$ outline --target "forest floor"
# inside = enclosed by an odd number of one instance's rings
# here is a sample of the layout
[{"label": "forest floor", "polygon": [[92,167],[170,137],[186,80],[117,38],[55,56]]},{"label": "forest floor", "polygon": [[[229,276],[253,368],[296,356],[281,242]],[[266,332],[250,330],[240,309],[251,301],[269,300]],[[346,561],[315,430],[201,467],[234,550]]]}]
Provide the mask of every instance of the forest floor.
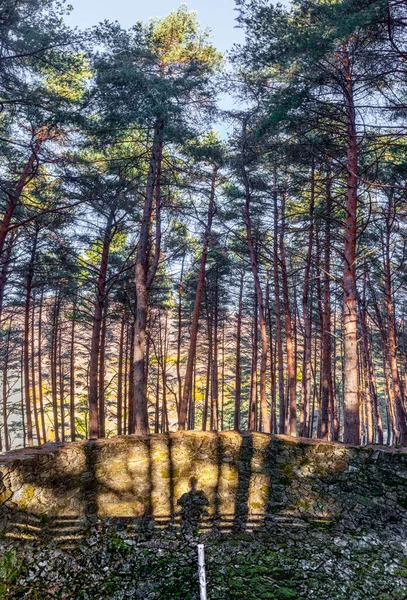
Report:
[{"label": "forest floor", "polygon": [[407,544],[401,532],[367,532],[360,530],[344,533],[328,523],[286,522],[248,531],[223,531],[214,527],[199,532],[186,530],[175,523],[160,529],[154,521],[142,520],[135,526],[124,520],[91,519],[79,537],[75,535],[75,524],[66,523],[60,535],[38,540],[21,535],[14,539],[3,535],[0,541],[0,598],[7,600],[17,599],[40,600],[59,599],[82,600],[120,600],[124,599],[145,600],[195,600],[199,598],[197,571],[197,542],[205,543],[209,600],[282,600],[286,599],[345,600],[400,600],[407,597]]}]

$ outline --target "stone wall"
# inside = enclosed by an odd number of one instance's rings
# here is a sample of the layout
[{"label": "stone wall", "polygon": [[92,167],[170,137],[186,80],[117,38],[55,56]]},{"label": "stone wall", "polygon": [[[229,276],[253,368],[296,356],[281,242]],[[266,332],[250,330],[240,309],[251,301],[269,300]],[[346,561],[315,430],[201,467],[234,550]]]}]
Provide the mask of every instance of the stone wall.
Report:
[{"label": "stone wall", "polygon": [[403,451],[369,448],[356,448],[335,444],[256,434],[186,432],[146,437],[131,436],[105,440],[57,445],[50,444],[38,449],[15,451],[0,457],[0,523],[2,530],[14,514],[29,514],[41,519],[47,517],[89,517],[146,518],[158,523],[191,517],[202,524],[211,523],[224,528],[253,528],[281,521],[324,523],[332,522],[345,529],[393,527],[407,528],[407,454]]}]

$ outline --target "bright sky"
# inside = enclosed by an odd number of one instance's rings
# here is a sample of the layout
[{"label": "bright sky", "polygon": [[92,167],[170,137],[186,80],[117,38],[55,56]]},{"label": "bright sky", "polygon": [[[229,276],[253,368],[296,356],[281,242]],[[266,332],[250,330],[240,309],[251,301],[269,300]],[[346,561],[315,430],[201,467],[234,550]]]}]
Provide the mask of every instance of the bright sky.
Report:
[{"label": "bright sky", "polygon": [[[118,20],[124,28],[132,26],[137,20],[147,21],[150,17],[165,16],[171,11],[175,9],[183,2],[181,0],[68,0],[74,9],[66,21],[70,24],[76,25],[82,29],[93,26],[106,19],[112,21]],[[234,0],[190,0],[186,2],[190,10],[197,10],[200,23],[204,28],[208,27],[212,30],[214,44],[222,52],[231,48],[234,43],[243,41],[243,32],[235,27],[236,10]],[[283,4],[288,3],[288,0],[283,0]]]}]

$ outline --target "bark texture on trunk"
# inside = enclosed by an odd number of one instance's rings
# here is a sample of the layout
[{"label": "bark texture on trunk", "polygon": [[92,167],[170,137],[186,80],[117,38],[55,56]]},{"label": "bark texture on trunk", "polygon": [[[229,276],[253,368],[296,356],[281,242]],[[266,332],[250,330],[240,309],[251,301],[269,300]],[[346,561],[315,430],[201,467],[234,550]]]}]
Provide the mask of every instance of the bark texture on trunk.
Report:
[{"label": "bark texture on trunk", "polygon": [[346,151],[347,169],[347,186],[345,208],[346,214],[345,218],[344,273],[343,279],[344,299],[344,394],[344,443],[358,445],[360,441],[360,405],[358,389],[358,362],[357,339],[357,300],[356,267],[357,225],[358,191],[358,149],[352,73],[349,57],[345,50],[343,60],[344,72],[346,83],[343,88],[347,117],[347,147]]},{"label": "bark texture on trunk", "polygon": [[110,246],[112,239],[112,231],[114,215],[113,207],[108,216],[105,228],[99,272],[96,287],[96,292],[94,304],[89,371],[89,438],[94,439],[99,438],[100,432],[99,404],[98,399],[99,391],[98,387],[99,379],[99,364],[101,337],[104,308],[106,297],[106,284],[109,256]]},{"label": "bark texture on trunk", "polygon": [[284,373],[284,361],[283,352],[282,329],[281,307],[280,290],[280,281],[279,264],[278,241],[279,237],[278,216],[277,192],[275,187],[274,198],[274,242],[273,265],[274,283],[275,305],[276,333],[277,358],[278,364],[278,384],[279,406],[279,433],[283,435],[286,431],[286,415],[285,396]]},{"label": "bark texture on trunk", "polygon": [[36,255],[38,238],[38,228],[36,228],[33,240],[29,264],[27,270],[24,321],[23,359],[24,369],[24,390],[25,400],[26,422],[27,439],[29,447],[33,445],[33,438],[32,417],[30,393],[29,345],[30,329],[30,313],[31,297],[33,282]]},{"label": "bark texture on trunk", "polygon": [[297,417],[296,394],[296,378],[295,359],[293,345],[293,330],[291,309],[289,295],[287,268],[285,254],[285,243],[284,239],[285,229],[285,206],[286,200],[285,193],[283,193],[282,202],[282,218],[279,237],[281,270],[282,278],[282,287],[285,322],[286,345],[287,359],[288,387],[289,410],[288,417],[289,435],[293,436],[297,436]]},{"label": "bark texture on trunk", "polygon": [[207,222],[204,238],[197,285],[190,331],[190,341],[182,396],[179,408],[179,429],[184,430],[186,426],[187,413],[190,395],[191,394],[193,377],[193,369],[196,351],[200,313],[202,300],[202,296],[205,282],[205,275],[206,263],[209,246],[214,208],[216,185],[216,180],[218,169],[215,165],[212,171],[211,191],[209,199]]},{"label": "bark texture on trunk", "polygon": [[241,340],[242,326],[243,304],[243,296],[244,274],[242,273],[240,280],[239,295],[237,319],[236,336],[235,378],[235,393],[234,416],[234,431],[240,431],[241,407]]},{"label": "bark texture on trunk", "polygon": [[[260,329],[261,345],[260,382],[260,430],[266,433],[270,433],[270,420],[268,412],[267,397],[267,388],[266,390],[267,379],[268,339],[266,321],[266,314],[264,302],[264,297],[260,281],[257,254],[253,238],[251,214],[251,203],[252,195],[249,177],[244,160],[244,153],[246,145],[246,124],[243,129],[242,175],[245,191],[245,217],[246,237],[249,253],[251,269],[252,271],[257,302]],[[257,354],[257,347],[253,349]],[[257,340],[257,332],[255,337]]]},{"label": "bark texture on trunk", "polygon": [[311,369],[312,351],[311,342],[312,325],[310,311],[310,299],[309,295],[310,283],[309,285],[312,259],[313,241],[314,219],[315,187],[315,168],[312,164],[311,177],[310,204],[309,205],[309,216],[310,222],[308,236],[308,247],[305,266],[302,304],[304,327],[304,346],[303,363],[302,386],[299,436],[305,436],[306,430],[307,417],[309,409],[311,396]]},{"label": "bark texture on trunk", "polygon": [[151,236],[150,232],[155,186],[162,158],[163,142],[163,122],[157,122],[155,128],[144,202],[143,213],[137,250],[135,269],[136,308],[134,344],[134,390],[132,420],[129,424],[129,433],[148,434],[150,430],[148,411],[146,364],[146,343],[149,287],[152,282],[152,278],[148,279],[149,262],[151,247]]}]

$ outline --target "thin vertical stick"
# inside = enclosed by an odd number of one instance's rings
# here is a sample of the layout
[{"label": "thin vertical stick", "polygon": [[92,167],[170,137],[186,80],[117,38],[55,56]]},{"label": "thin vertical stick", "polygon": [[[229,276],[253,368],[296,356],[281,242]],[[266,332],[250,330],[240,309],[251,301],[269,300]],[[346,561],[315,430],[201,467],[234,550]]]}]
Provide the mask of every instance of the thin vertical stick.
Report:
[{"label": "thin vertical stick", "polygon": [[200,600],[207,600],[206,583],[206,575],[205,560],[204,545],[199,543],[198,548],[198,568],[199,574],[200,596]]}]

